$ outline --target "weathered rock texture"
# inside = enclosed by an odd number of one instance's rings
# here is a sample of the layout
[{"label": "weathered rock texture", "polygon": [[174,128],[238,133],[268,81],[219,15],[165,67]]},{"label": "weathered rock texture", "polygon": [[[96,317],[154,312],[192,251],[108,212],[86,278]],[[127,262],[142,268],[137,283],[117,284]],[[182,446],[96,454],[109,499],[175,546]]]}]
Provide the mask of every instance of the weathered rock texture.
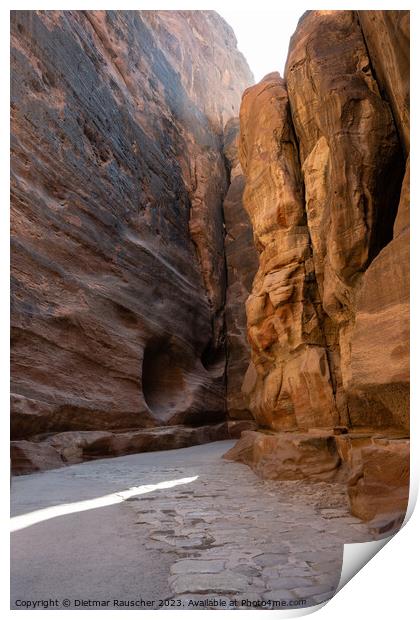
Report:
[{"label": "weathered rock texture", "polygon": [[247,182],[244,194],[244,203],[250,214],[260,254],[259,267],[247,305],[249,339],[252,346],[253,364],[248,373],[243,387],[250,398],[250,404],[260,425],[277,430],[286,430],[330,425],[338,422],[321,322],[320,300],[315,278],[309,231],[306,222],[302,177],[299,162],[299,155],[291,121],[287,92],[284,81],[276,74],[270,74],[261,83],[245,92],[241,109],[241,159]]},{"label": "weathered rock texture", "polygon": [[240,94],[253,80],[230,27],[213,11],[15,11],[11,16],[12,74],[12,438],[25,441],[36,435],[77,431],[107,432],[165,425],[209,425],[225,418],[225,265],[222,203],[228,181],[223,150],[223,127],[238,111]]},{"label": "weathered rock texture", "polygon": [[258,257],[254,244],[251,224],[243,206],[243,193],[245,181],[238,157],[239,118],[234,118],[226,125],[224,151],[230,174],[230,184],[223,204],[224,220],[226,231],[225,242],[226,272],[227,282],[225,312],[227,347],[227,410],[230,418],[252,418],[241,389],[244,376],[250,361],[250,349],[247,337],[247,328],[245,304],[251,290],[254,277],[258,267]]},{"label": "weathered rock texture", "polygon": [[[276,470],[275,459],[281,476],[300,478],[304,470],[318,471],[312,450],[317,444],[320,464],[336,441],[325,440],[325,432],[332,437],[349,429],[367,432],[368,437],[391,435],[386,448],[370,447],[352,483],[350,497],[354,511],[361,515],[385,510],[387,474],[391,488],[399,479],[399,493],[407,499],[407,476],[382,473],[378,487],[381,498],[366,513],[359,505],[370,501],[364,489],[374,487],[375,468],[390,455],[407,467],[408,443],[391,437],[408,435],[409,359],[408,355],[409,165],[405,163],[409,148],[408,11],[362,11],[360,17],[353,11],[309,11],[302,17],[291,40],[284,80],[272,73],[244,93],[240,114],[240,157],[245,176],[244,205],[250,216],[259,253],[259,267],[247,305],[248,332],[253,354],[243,387],[256,422],[270,432],[282,432],[278,435],[244,434],[242,457],[262,473]],[[318,443],[314,442],[314,430],[318,428]],[[345,462],[338,454],[337,467]],[[309,433],[306,441],[301,432]]]},{"label": "weathered rock texture", "polygon": [[391,106],[396,124],[404,149],[408,154],[410,143],[410,128],[409,105],[410,81],[410,11],[380,10],[373,11],[365,10],[357,11],[372,66],[380,89],[389,102]]},{"label": "weathered rock texture", "polygon": [[387,429],[382,432],[374,429],[352,430],[345,434],[335,431],[314,429],[306,432],[277,432],[245,431],[235,446],[223,456],[228,460],[238,461],[248,465],[262,478],[274,480],[307,480],[313,482],[325,481],[347,483],[350,504],[353,514],[365,520],[376,520],[386,518],[386,522],[397,521],[397,526],[401,525],[400,515],[405,512],[408,496],[409,474],[409,441],[402,432]]}]

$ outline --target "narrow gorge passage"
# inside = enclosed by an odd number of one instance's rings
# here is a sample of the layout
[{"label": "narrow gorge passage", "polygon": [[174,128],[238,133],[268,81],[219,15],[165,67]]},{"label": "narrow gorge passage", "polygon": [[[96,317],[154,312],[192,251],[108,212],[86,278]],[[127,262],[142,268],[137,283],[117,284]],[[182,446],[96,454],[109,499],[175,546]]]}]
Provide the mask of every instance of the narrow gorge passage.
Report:
[{"label": "narrow gorge passage", "polygon": [[[331,598],[341,577],[343,544],[386,538],[403,524],[408,503],[410,462],[409,253],[410,132],[409,11],[296,10],[293,28],[281,33],[283,11],[274,19],[275,39],[285,45],[283,61],[257,43],[271,39],[264,23],[252,23],[251,54],[246,60],[237,23],[212,10],[11,11],[11,378],[12,608],[183,608],[246,607],[310,606]],[[252,50],[259,50],[265,73],[256,70]]]},{"label": "narrow gorge passage", "polygon": [[[139,454],[85,463],[57,470],[25,476],[12,480],[13,515],[27,515],[27,522],[12,521],[17,529],[12,535],[12,607],[17,608],[16,601],[50,599],[52,591],[59,600],[70,599],[72,608],[87,609],[74,601],[110,601],[107,607],[114,608],[114,600],[154,601],[153,607],[159,607],[159,600],[192,609],[197,602],[212,599],[228,603],[247,599],[258,605],[270,605],[269,601],[289,600],[302,605],[315,604],[332,597],[340,577],[343,547],[345,541],[361,542],[372,538],[367,526],[349,514],[344,486],[330,483],[309,484],[301,481],[281,482],[260,480],[247,466],[220,458],[234,444],[230,440],[177,450]],[[133,495],[118,503],[86,510],[83,501],[119,493],[136,486],[165,484],[169,486]],[[79,512],[58,516],[40,515],[34,511],[53,506],[60,508],[80,501]]]}]

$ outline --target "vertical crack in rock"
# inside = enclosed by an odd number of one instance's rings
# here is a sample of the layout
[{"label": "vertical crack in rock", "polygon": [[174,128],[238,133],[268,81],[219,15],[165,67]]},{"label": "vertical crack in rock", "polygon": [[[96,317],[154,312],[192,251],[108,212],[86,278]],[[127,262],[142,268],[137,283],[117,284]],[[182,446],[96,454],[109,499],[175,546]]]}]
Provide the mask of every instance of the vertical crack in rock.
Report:
[{"label": "vertical crack in rock", "polygon": [[[245,304],[252,287],[252,282],[258,267],[258,259],[254,244],[251,223],[243,205],[243,193],[245,181],[238,157],[239,117],[228,122],[224,131],[224,155],[230,181],[228,191],[225,196],[223,207],[225,230],[225,256],[227,285],[226,292],[225,317],[227,337],[227,409],[230,420],[253,420],[241,389],[243,379],[249,363],[250,355],[247,334]],[[249,428],[251,423],[236,425],[237,429]]]},{"label": "vertical crack in rock", "polygon": [[[314,245],[317,278],[320,283],[323,308],[333,324],[334,332],[332,344],[339,352],[343,388],[348,388],[351,380],[350,373],[351,337],[355,312],[355,296],[364,271],[383,245],[389,242],[400,180],[399,174],[401,154],[393,120],[388,105],[380,96],[378,87],[371,74],[369,60],[356,16],[352,11],[311,12],[302,20],[291,42],[286,69],[286,76],[294,123],[299,140],[306,191],[308,223]],[[358,402],[354,396],[348,406],[353,423],[360,423],[358,410],[366,423],[366,407],[372,409],[372,420],[377,424],[383,415],[385,425],[391,422],[387,411],[382,410],[374,403]]]}]

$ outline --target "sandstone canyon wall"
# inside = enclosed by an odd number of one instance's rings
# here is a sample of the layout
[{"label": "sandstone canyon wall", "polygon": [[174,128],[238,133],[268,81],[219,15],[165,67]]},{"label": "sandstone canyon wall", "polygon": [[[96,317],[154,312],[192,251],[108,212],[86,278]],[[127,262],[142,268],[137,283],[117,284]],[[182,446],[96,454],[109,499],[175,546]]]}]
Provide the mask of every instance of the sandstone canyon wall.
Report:
[{"label": "sandstone canyon wall", "polygon": [[250,216],[259,255],[259,266],[247,304],[248,336],[253,357],[242,387],[261,431],[244,433],[236,447],[226,456],[247,462],[263,476],[281,479],[347,480],[353,513],[367,519],[406,509],[409,461],[408,426],[409,366],[408,347],[409,283],[409,13],[405,11],[309,11],[303,15],[290,42],[284,80],[275,72],[244,92],[240,115],[240,159],[245,176],[244,205]]},{"label": "sandstone canyon wall", "polygon": [[258,256],[255,248],[251,223],[243,207],[243,195],[245,180],[239,160],[238,148],[239,128],[239,118],[230,120],[225,129],[225,140],[224,151],[230,172],[229,187],[225,197],[223,207],[226,232],[225,241],[226,273],[227,281],[225,311],[227,346],[227,391],[226,395],[229,417],[233,419],[252,419],[242,388],[243,379],[250,361],[250,349],[247,336],[247,325],[245,307],[246,301],[251,291],[253,279],[258,269]]},{"label": "sandstone canyon wall", "polygon": [[[170,447],[226,437],[226,336],[225,321],[226,271],[224,247],[225,228],[222,205],[230,175],[224,152],[223,126],[238,114],[241,92],[254,81],[230,28],[214,11],[15,11],[11,15],[12,73],[11,115],[12,177],[12,457],[17,471],[56,466],[94,456]],[[241,301],[231,294],[231,314],[242,314],[234,305]],[[240,412],[232,417],[250,417],[241,404],[233,407]]]},{"label": "sandstone canyon wall", "polygon": [[274,72],[255,85],[230,28],[214,11],[21,11],[12,14],[12,460],[17,473],[103,456],[177,447],[238,435],[248,428],[227,456],[248,463],[264,478],[345,481],[354,514],[368,520],[387,515],[387,523],[398,522],[407,502],[409,465],[409,350],[409,13],[405,11],[309,11],[303,15],[291,40],[284,79]]}]

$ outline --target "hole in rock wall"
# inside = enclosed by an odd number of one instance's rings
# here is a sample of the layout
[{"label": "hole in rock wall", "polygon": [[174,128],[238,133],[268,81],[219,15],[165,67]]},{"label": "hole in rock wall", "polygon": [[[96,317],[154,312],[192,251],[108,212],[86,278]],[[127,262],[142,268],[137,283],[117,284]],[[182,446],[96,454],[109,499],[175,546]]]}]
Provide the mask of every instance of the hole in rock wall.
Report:
[{"label": "hole in rock wall", "polygon": [[224,347],[222,346],[215,348],[212,341],[210,340],[201,355],[201,362],[203,366],[210,374],[214,374],[219,375],[224,369],[226,362],[226,353]]},{"label": "hole in rock wall", "polygon": [[144,352],[142,372],[142,382],[144,399],[152,413],[159,419],[164,420],[170,417],[182,404],[184,400],[185,381],[183,368],[180,366],[178,357],[174,351],[172,345],[168,340],[164,339],[148,343]]}]

